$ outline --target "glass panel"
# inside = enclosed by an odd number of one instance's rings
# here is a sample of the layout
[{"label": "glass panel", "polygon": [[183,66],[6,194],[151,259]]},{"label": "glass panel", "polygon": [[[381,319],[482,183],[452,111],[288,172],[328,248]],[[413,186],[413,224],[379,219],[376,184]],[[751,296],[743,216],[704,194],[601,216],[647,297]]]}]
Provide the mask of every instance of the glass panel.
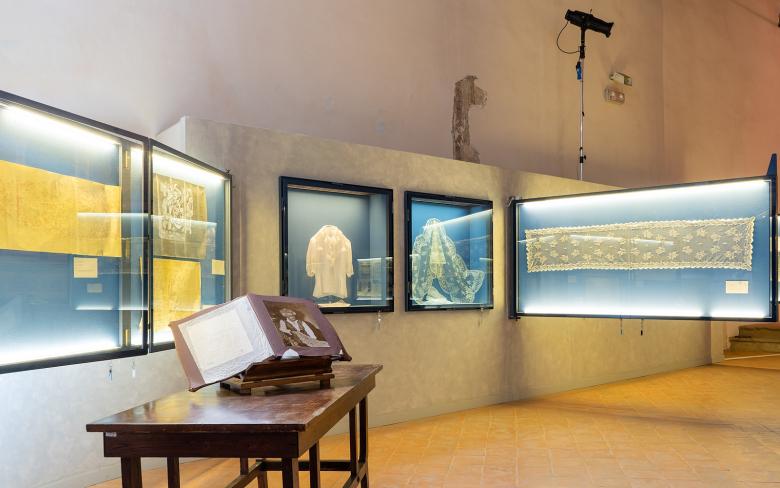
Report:
[{"label": "glass panel", "polygon": [[392,256],[389,237],[391,226],[391,190],[386,190],[344,185],[336,186],[320,182],[292,183],[287,179],[283,179],[286,195],[286,222],[287,244],[284,274],[287,280],[287,296],[312,299],[326,312],[367,309],[388,309],[392,302]]},{"label": "glass panel", "polygon": [[124,138],[7,100],[0,99],[0,338],[0,369],[25,369],[24,364],[99,352],[117,352],[143,348],[144,313],[146,308],[142,262],[144,254],[144,199],[143,190],[144,146],[142,142]]},{"label": "glass panel", "polygon": [[766,319],[772,316],[771,236],[772,182],[768,177],[746,180],[611,193],[603,195],[577,196],[520,202],[517,214],[517,309],[520,314],[532,314],[736,319]]},{"label": "glass panel", "polygon": [[152,331],[153,345],[170,344],[174,340],[168,322],[183,318],[208,307],[223,303],[230,298],[229,219],[230,183],[226,175],[155,146],[152,155],[153,176],[151,181],[153,254],[152,275]]},{"label": "glass panel", "polygon": [[411,283],[407,283],[408,309],[467,308],[484,308],[493,306],[492,281],[492,202],[437,198],[430,195],[423,196],[409,193],[407,197],[409,236],[407,247],[409,254],[407,266]]}]

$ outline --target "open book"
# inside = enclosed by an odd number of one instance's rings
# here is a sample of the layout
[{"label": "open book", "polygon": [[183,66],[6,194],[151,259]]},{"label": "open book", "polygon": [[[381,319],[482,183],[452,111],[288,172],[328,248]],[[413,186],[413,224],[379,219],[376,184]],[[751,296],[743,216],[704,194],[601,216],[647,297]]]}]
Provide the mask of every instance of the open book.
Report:
[{"label": "open book", "polygon": [[263,296],[250,294],[200,312],[170,324],[178,355],[192,390],[227,379],[244,371],[253,364],[283,358],[295,358],[300,356],[317,357],[328,356],[335,360],[351,360],[333,327],[312,301],[289,297]]}]

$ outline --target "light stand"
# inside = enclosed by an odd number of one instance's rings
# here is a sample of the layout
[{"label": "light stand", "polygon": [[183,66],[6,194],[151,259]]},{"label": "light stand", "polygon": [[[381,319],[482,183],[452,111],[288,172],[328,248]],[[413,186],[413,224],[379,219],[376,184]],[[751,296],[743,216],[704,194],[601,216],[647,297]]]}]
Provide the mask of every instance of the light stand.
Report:
[{"label": "light stand", "polygon": [[585,54],[585,34],[588,29],[601,33],[609,37],[614,23],[604,21],[594,16],[590,13],[586,13],[579,11],[567,10],[565,17],[566,20],[581,29],[579,53],[579,58],[576,67],[578,80],[580,83],[580,139],[579,156],[578,179],[583,181],[584,175],[584,165],[586,158],[584,150],[584,76]]},{"label": "light stand", "polygon": [[585,115],[584,110],[584,73],[585,51],[585,36],[586,28],[581,26],[581,43],[579,49],[579,58],[576,66],[577,76],[580,83],[580,123],[579,127],[580,135],[579,158],[578,177],[579,181],[584,179],[584,165],[586,158],[584,150],[584,119]]}]

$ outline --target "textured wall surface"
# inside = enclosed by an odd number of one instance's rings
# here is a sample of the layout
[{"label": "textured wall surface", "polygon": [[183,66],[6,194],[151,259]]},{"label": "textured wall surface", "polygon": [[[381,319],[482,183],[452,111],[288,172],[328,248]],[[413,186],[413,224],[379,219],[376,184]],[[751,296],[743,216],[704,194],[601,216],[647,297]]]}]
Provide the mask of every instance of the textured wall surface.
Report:
[{"label": "textured wall surface", "polygon": [[[118,460],[103,457],[101,434],[86,433],[85,427],[87,423],[188,387],[174,350],[145,356],[0,375],[0,484],[3,488],[46,487],[81,488],[119,475]],[[144,466],[160,465],[159,461],[152,461]],[[110,364],[113,370],[112,379],[108,374]]]},{"label": "textured wall surface", "polygon": [[[188,153],[231,170],[236,188],[236,252],[239,262],[238,291],[277,294],[279,289],[279,228],[278,177],[284,175],[393,188],[395,192],[395,281],[396,311],[384,316],[380,327],[374,314],[354,314],[329,316],[357,362],[379,362],[385,365],[372,398],[372,420],[376,423],[392,422],[484,404],[584,386],[710,362],[710,323],[691,321],[624,321],[622,336],[618,319],[535,318],[507,320],[505,270],[505,203],[510,195],[532,197],[603,190],[607,187],[572,180],[304,136],[186,118],[169,132],[183,138]],[[486,311],[451,311],[403,312],[403,303],[403,217],[403,191],[411,190],[487,199],[494,201],[495,309]]]}]

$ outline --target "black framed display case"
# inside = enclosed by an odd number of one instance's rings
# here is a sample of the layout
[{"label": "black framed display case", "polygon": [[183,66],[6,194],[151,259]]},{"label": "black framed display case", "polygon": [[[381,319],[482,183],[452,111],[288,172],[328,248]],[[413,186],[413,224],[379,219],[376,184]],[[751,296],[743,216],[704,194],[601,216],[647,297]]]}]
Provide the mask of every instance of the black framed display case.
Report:
[{"label": "black framed display case", "polygon": [[146,327],[148,312],[145,285],[148,248],[145,240],[148,186],[145,170],[148,164],[148,138],[81,116],[5,92],[0,93],[0,273],[0,373],[34,369],[140,355],[147,351]]},{"label": "black framed display case", "polygon": [[406,311],[489,309],[493,308],[493,201],[408,191],[405,194],[405,257],[406,262],[405,299]]},{"label": "black framed display case", "polygon": [[167,326],[169,322],[181,319],[210,306],[221,304],[231,299],[231,192],[232,178],[229,172],[220,170],[179,151],[153,140],[151,144],[150,187],[149,195],[151,248],[149,299],[151,304],[150,329],[150,343],[152,352],[174,348],[172,332]]},{"label": "black framed display case", "polygon": [[766,176],[554,197],[512,200],[508,214],[508,252],[509,256],[508,297],[510,319],[525,316],[555,316],[777,322],[777,244],[776,197],[776,155]]},{"label": "black framed display case", "polygon": [[393,193],[390,189],[289,177],[280,177],[280,224],[281,228],[280,289],[282,295],[312,299],[326,313],[390,312],[394,309],[393,288]]}]

